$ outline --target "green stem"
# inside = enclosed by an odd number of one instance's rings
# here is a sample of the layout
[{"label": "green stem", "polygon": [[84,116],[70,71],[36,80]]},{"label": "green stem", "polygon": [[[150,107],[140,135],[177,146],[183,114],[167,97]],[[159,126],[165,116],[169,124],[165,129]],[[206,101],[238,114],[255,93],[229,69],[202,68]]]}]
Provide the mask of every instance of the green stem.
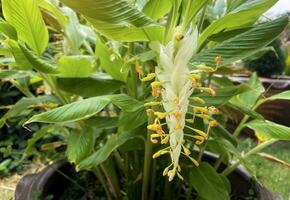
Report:
[{"label": "green stem", "polygon": [[16,81],[12,79],[9,81],[21,92],[26,96],[29,97],[34,97],[34,96],[30,91],[28,88],[29,87],[24,87],[22,86]]},{"label": "green stem", "polygon": [[[151,166],[152,156],[152,144],[150,140],[150,136],[152,133],[152,131],[148,130],[147,137],[147,139],[145,143],[145,152],[144,159],[143,176],[142,193],[142,200],[147,200],[148,198],[148,197],[149,179]],[[154,123],[154,113],[151,112],[148,117],[148,124],[150,124]]]},{"label": "green stem", "polygon": [[98,167],[96,167],[96,169],[94,171],[95,174],[98,179],[105,190],[108,200],[113,200],[113,196],[112,198],[111,193],[108,189],[108,187],[106,183],[105,178],[100,168]]},{"label": "green stem", "polygon": [[152,171],[151,184],[150,191],[150,195],[149,200],[154,200],[155,189],[156,177],[156,175],[157,161],[156,158],[153,162]]},{"label": "green stem", "polygon": [[100,167],[102,171],[106,178],[109,188],[109,189],[111,193],[114,198],[115,199],[119,199],[120,195],[120,192],[119,187],[117,183],[116,176],[115,172],[113,170],[115,169],[108,170],[107,167],[111,168],[110,167],[112,166],[106,166],[106,167],[102,164],[101,163]]},{"label": "green stem", "polygon": [[257,146],[248,152],[243,156],[236,162],[233,164],[227,167],[221,174],[222,175],[226,176],[230,174],[233,171],[245,160],[250,156],[259,152],[265,148],[278,141],[277,139],[272,139],[270,140],[269,140]]}]

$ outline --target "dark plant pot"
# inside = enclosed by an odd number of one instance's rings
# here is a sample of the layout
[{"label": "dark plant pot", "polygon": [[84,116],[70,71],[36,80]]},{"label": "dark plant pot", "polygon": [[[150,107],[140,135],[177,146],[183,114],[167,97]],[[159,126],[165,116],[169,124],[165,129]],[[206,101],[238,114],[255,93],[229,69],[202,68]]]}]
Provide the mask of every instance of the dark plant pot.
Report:
[{"label": "dark plant pot", "polygon": [[[72,166],[68,162],[60,161],[48,167],[42,171],[38,173],[25,176],[20,180],[16,188],[15,195],[15,200],[45,200],[45,197],[52,195],[57,199],[67,188],[69,180],[59,173],[59,171],[66,174]],[[252,180],[251,175],[243,168],[239,166],[229,177],[232,188],[232,199],[237,200],[241,199],[249,194],[249,190],[254,190],[255,196],[260,200],[283,200],[280,197],[272,193],[267,190],[262,186],[256,182]],[[212,163],[216,162],[217,157],[213,154],[207,153],[204,157],[204,161]],[[41,190],[42,194],[39,198],[35,197],[35,191],[38,191]],[[79,200],[86,200],[85,197]],[[222,166],[223,169],[226,166]]]}]

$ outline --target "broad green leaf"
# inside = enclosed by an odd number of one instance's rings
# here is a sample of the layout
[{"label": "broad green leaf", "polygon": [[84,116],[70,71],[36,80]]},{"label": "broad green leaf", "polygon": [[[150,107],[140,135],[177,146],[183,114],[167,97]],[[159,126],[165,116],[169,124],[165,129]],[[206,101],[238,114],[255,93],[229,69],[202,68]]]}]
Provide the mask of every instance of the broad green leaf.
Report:
[{"label": "broad green leaf", "polygon": [[17,33],[14,27],[9,24],[10,23],[4,22],[0,22],[0,32],[2,33],[11,39],[16,40],[18,39]]},{"label": "broad green leaf", "polygon": [[88,126],[93,127],[95,127],[101,129],[107,129],[114,128],[118,126],[118,117],[102,117],[98,116],[96,117],[92,117],[86,120],[85,122]]},{"label": "broad green leaf", "polygon": [[34,67],[31,64],[27,59],[25,55],[24,55],[17,42],[13,40],[9,40],[8,39],[7,44],[16,62],[17,67],[23,70],[30,70]]},{"label": "broad green leaf", "polygon": [[32,155],[35,151],[34,147],[35,143],[45,136],[47,134],[50,132],[55,131],[55,128],[52,126],[44,126],[46,127],[42,127],[41,129],[34,133],[33,134],[32,138],[28,139],[26,147],[24,151],[24,153],[26,157]]},{"label": "broad green leaf", "polygon": [[25,42],[36,52],[40,55],[44,51],[47,46],[49,37],[48,36],[48,31],[43,20],[37,4],[36,0],[2,0],[3,13],[5,18],[11,25],[13,25],[17,32],[18,36],[21,41]]},{"label": "broad green leaf", "polygon": [[227,140],[222,138],[215,138],[211,140],[208,140],[207,142],[207,146],[210,151],[214,153],[219,155],[224,154],[229,155],[227,154],[232,154],[236,156],[240,155],[236,147]]},{"label": "broad green leaf", "polygon": [[283,100],[290,100],[290,91],[284,91],[284,92],[274,95],[266,99],[269,100],[274,100],[278,99]]},{"label": "broad green leaf", "polygon": [[246,84],[249,86],[250,90],[247,91],[243,93],[239,94],[235,96],[229,101],[231,105],[250,115],[251,116],[261,118],[261,115],[260,115],[252,110],[252,109],[257,102],[261,95],[265,90],[262,84],[255,73],[254,73]]},{"label": "broad green leaf", "polygon": [[58,64],[58,70],[60,71],[59,76],[62,77],[78,78],[81,77],[90,77],[94,70],[93,65],[92,67],[92,62],[90,59],[90,57],[84,56],[63,56],[59,59]]},{"label": "broad green leaf", "polygon": [[[210,36],[226,30],[229,29],[231,30],[251,25],[255,23],[259,18],[262,14],[272,7],[278,0],[251,0],[253,1],[248,1],[244,3],[235,9],[230,12],[225,16],[219,19],[208,26],[202,33],[199,39],[199,46],[202,46],[203,44],[208,38]],[[239,19],[239,22],[237,23],[236,19]]]},{"label": "broad green leaf", "polygon": [[190,180],[191,185],[192,185],[197,192],[200,197],[205,200],[228,200],[230,199],[229,192],[230,192],[229,183],[227,179],[221,175],[217,173],[215,169],[210,165],[207,163],[202,162],[199,167],[191,169]]},{"label": "broad green leaf", "polygon": [[75,130],[70,133],[68,139],[67,148],[66,153],[69,161],[73,163],[78,163],[88,156],[92,151],[95,143],[93,131],[94,130],[90,128],[86,128],[86,129],[79,130]]},{"label": "broad green leaf", "polygon": [[85,16],[105,23],[112,24],[122,24],[133,25],[139,27],[146,26],[152,24],[152,20],[141,12],[132,6],[128,1],[120,0],[84,0],[80,2],[79,0],[60,0],[65,4],[70,7],[77,12]]},{"label": "broad green leaf", "polygon": [[[29,108],[29,106],[41,103],[45,103],[49,102],[54,103],[59,103],[59,101],[53,96],[49,96],[43,95],[45,96],[41,96],[34,98],[23,98],[16,103],[1,119],[4,123],[7,119],[11,118],[16,117],[23,113],[26,110],[32,109],[33,108]],[[0,127],[1,129],[1,125]]]},{"label": "broad green leaf", "polygon": [[140,130],[137,134],[135,131],[130,131],[132,132],[125,132],[116,134],[109,137],[107,141],[103,146],[90,156],[82,161],[83,162],[80,162],[78,167],[81,169],[85,169],[92,168],[97,166],[103,162],[107,160],[107,159],[113,151],[123,144],[127,141],[138,137],[141,137],[141,132]]},{"label": "broad green leaf", "polygon": [[33,72],[26,71],[16,70],[0,70],[0,79],[9,78],[15,79],[26,78],[34,75]]},{"label": "broad green leaf", "polygon": [[220,124],[218,124],[218,126],[212,129],[211,130],[215,136],[215,137],[219,138],[223,138],[231,143],[232,145],[236,147],[238,143],[237,144],[237,140],[233,137],[231,133]]},{"label": "broad green leaf", "polygon": [[147,3],[143,9],[143,11],[146,15],[150,17],[154,20],[156,20],[162,17],[170,11],[172,5],[171,1],[167,0],[151,0],[147,2]]},{"label": "broad green leaf", "polygon": [[[263,116],[260,114],[256,112],[252,109],[249,107],[248,107],[244,104],[240,102],[238,103],[235,102],[235,104],[228,103],[230,104],[228,105],[235,109],[243,113],[243,114],[251,116],[253,118],[263,119]],[[250,94],[249,92],[248,94]]]},{"label": "broad green leaf", "polygon": [[273,139],[286,140],[290,140],[290,128],[267,120],[260,120],[256,119],[258,120],[254,120],[246,124],[246,126],[250,128],[256,132],[259,136],[261,136],[266,139]]},{"label": "broad green leaf", "polygon": [[100,61],[100,67],[113,77],[114,79],[125,82],[127,78],[128,74],[128,66],[120,58],[115,55],[113,51],[106,46],[107,45],[103,43],[99,37],[98,36],[96,43],[96,47],[95,52],[96,50],[96,56]]},{"label": "broad green leaf", "polygon": [[193,65],[196,62],[200,63],[204,63],[210,66],[215,66],[215,56],[222,56],[223,60],[220,66],[223,66],[229,64],[238,60],[243,59],[253,54],[260,49],[264,47],[270,43],[283,31],[285,27],[288,23],[288,18],[286,15],[275,20],[264,23],[256,26],[248,31],[245,32],[225,41],[217,45],[210,49],[205,50],[202,52],[196,55],[190,60]]},{"label": "broad green leaf", "polygon": [[[155,40],[162,41],[164,27],[154,24],[152,20],[144,14],[133,7],[129,2],[122,0],[112,0],[108,1],[102,0],[101,1],[87,0],[80,2],[77,0],[62,0],[64,3],[76,11],[85,16],[88,21],[94,26],[96,30],[105,36],[114,40],[119,41],[142,41]],[[97,7],[102,6],[104,7]]]},{"label": "broad green leaf", "polygon": [[27,49],[24,45],[20,44],[19,45],[19,46],[22,52],[25,57],[30,63],[33,67],[35,69],[40,72],[48,74],[55,74],[59,73],[59,72],[55,66],[40,58],[35,54],[31,51]]},{"label": "broad green leaf", "polygon": [[118,95],[114,95],[100,96],[86,99],[62,106],[40,114],[34,116],[28,120],[25,124],[34,122],[57,123],[71,122],[86,119],[93,116],[102,110],[110,103],[112,103],[118,107],[122,110],[126,112],[133,112],[140,108],[140,106],[144,106],[141,103],[131,97],[126,95],[120,94]]},{"label": "broad green leaf", "polygon": [[211,96],[210,94],[202,93],[191,96],[194,97],[198,97],[202,98],[205,102],[205,104],[201,104],[193,101],[192,99],[191,102],[191,103],[197,105],[219,106],[226,104],[229,100],[235,96],[251,89],[248,85],[242,84],[243,85],[235,86],[231,86],[223,88],[220,88],[216,89],[216,96]]},{"label": "broad green leaf", "polygon": [[112,94],[113,93],[120,89],[124,84],[123,82],[117,81],[110,78],[101,78],[87,77],[85,78],[58,78],[56,79],[58,87],[61,89],[65,91],[70,93],[79,95],[83,97],[92,97],[96,96]]},{"label": "broad green leaf", "polygon": [[57,19],[58,23],[60,24],[62,28],[65,28],[66,24],[67,26],[68,21],[67,17],[64,15],[60,9],[48,1],[46,0],[37,0],[38,4],[39,7],[50,13],[53,17]]},{"label": "broad green leaf", "polygon": [[146,112],[145,107],[140,107],[140,109],[139,109],[134,112],[122,112],[119,118],[118,126],[119,132],[131,130],[136,128],[140,126],[146,122],[147,122],[147,116]]}]

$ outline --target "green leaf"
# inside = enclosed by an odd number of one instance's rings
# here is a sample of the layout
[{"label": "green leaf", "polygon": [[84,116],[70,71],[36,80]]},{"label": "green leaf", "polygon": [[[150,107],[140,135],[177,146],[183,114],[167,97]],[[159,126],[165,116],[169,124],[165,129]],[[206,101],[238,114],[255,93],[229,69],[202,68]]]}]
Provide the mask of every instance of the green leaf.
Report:
[{"label": "green leaf", "polygon": [[278,100],[276,99],[285,100],[290,100],[290,91],[284,91],[284,92],[274,95],[266,99],[269,100]]},{"label": "green leaf", "polygon": [[43,52],[47,46],[49,37],[48,36],[48,31],[43,20],[37,4],[36,0],[2,0],[3,13],[5,18],[11,25],[13,25],[17,32],[20,40],[26,42],[33,50],[39,54],[43,53]]},{"label": "green leaf", "polygon": [[118,117],[102,117],[98,116],[96,117],[92,117],[86,120],[85,122],[88,126],[93,127],[95,127],[101,129],[107,129],[114,128],[118,126]]},{"label": "green leaf", "polygon": [[142,137],[139,135],[143,132],[139,131],[137,134],[135,131],[130,131],[132,132],[125,132],[117,134],[110,136],[104,145],[94,153],[92,155],[80,162],[78,167],[81,169],[85,169],[90,168],[97,166],[103,162],[107,160],[107,159],[113,151],[123,144],[127,141],[138,137]]},{"label": "green leaf", "polygon": [[93,131],[91,128],[87,128],[80,131],[81,130],[75,130],[71,132],[68,138],[67,148],[66,153],[68,157],[68,160],[73,163],[78,163],[88,156],[92,151],[95,143]]},{"label": "green leaf", "polygon": [[79,95],[83,97],[91,97],[111,94],[120,89],[124,84],[123,82],[117,81],[112,79],[87,77],[88,78],[57,78],[57,85],[63,90],[70,93]]},{"label": "green leaf", "polygon": [[220,124],[218,124],[218,126],[213,129],[211,129],[211,130],[216,137],[219,138],[223,138],[231,143],[233,146],[237,147],[238,144],[236,139],[233,137],[231,133]]},{"label": "green leaf", "polygon": [[191,60],[191,64],[197,63],[204,63],[210,66],[215,66],[215,56],[222,56],[223,60],[220,66],[223,66],[229,64],[238,60],[243,59],[253,54],[260,49],[264,47],[270,43],[283,31],[285,27],[288,23],[288,18],[286,15],[275,20],[270,21],[256,26],[250,30],[236,36],[217,45],[210,49],[208,49],[194,56]]},{"label": "green leaf", "polygon": [[[261,15],[273,6],[278,0],[251,0],[253,1],[248,1],[244,3],[235,9],[230,12],[225,16],[210,24],[202,33],[199,39],[199,46],[202,46],[203,44],[210,36],[226,30],[230,30],[239,29],[242,27],[246,27],[253,24],[259,19]],[[236,19],[239,19],[239,22],[237,23]]]},{"label": "green leaf", "polygon": [[10,23],[4,22],[0,22],[0,32],[2,33],[11,39],[16,40],[18,39],[17,33],[14,27],[9,24]]},{"label": "green leaf", "polygon": [[59,76],[62,77],[68,77],[72,78],[83,77],[90,77],[94,70],[93,65],[92,67],[92,62],[88,56],[63,56],[59,59],[58,64],[58,69],[60,72]]},{"label": "green leaf", "polygon": [[146,122],[147,122],[147,116],[146,112],[145,107],[140,107],[140,109],[139,109],[134,112],[122,112],[119,118],[118,127],[119,132],[131,130],[136,128],[140,126]]},{"label": "green leaf", "polygon": [[[59,103],[59,101],[53,96],[49,96],[43,95],[45,96],[41,96],[34,98],[25,98],[25,97],[19,100],[4,116],[2,116],[1,120],[4,121],[10,118],[16,117],[20,115],[26,110],[32,109],[31,108],[29,108],[29,106],[41,103],[51,102],[54,103]],[[0,127],[1,129],[1,125]]]},{"label": "green leaf", "polygon": [[17,66],[23,70],[31,70],[33,67],[29,61],[27,59],[20,48],[17,42],[13,40],[9,40],[8,39],[7,44],[16,62]]},{"label": "green leaf", "polygon": [[218,106],[220,106],[226,104],[231,98],[235,96],[251,89],[248,85],[244,84],[237,86],[231,86],[223,88],[220,88],[216,89],[216,96],[211,96],[210,94],[202,93],[194,95],[192,96],[195,97],[199,97],[205,100],[205,104],[202,104],[191,101],[192,104],[199,105]]},{"label": "green leaf", "polygon": [[25,78],[35,75],[29,71],[13,70],[1,70],[0,73],[0,79],[8,78],[17,79]]},{"label": "green leaf", "polygon": [[19,46],[22,52],[26,58],[30,63],[33,67],[35,69],[40,72],[48,74],[55,74],[59,73],[59,72],[56,67],[44,60],[43,60],[40,58],[38,56],[21,44],[19,44]]},{"label": "green leaf", "polygon": [[262,138],[270,139],[289,140],[290,140],[290,128],[267,120],[260,120],[256,119],[258,120],[253,120],[245,125],[255,131],[258,135],[264,137]]},{"label": "green leaf", "polygon": [[121,109],[126,112],[133,112],[144,105],[139,102],[131,97],[121,94],[119,95],[114,95],[100,96],[86,99],[62,106],[40,114],[34,116],[28,120],[25,124],[34,122],[57,123],[71,122],[86,119],[93,116],[102,110],[110,103],[112,103]]},{"label": "green leaf", "polygon": [[219,175],[213,167],[207,163],[201,163],[200,166],[191,170],[190,178],[190,182],[191,184],[197,192],[200,197],[205,200],[217,200],[215,199],[224,200],[228,200],[230,199],[229,192],[230,192],[228,180],[224,177],[221,175]]},{"label": "green leaf", "polygon": [[67,18],[58,7],[49,2],[45,0],[37,0],[38,4],[38,6],[46,11],[48,11],[53,17],[57,19],[58,23],[63,27],[61,28],[65,28],[68,22],[68,20]]},{"label": "green leaf", "polygon": [[129,24],[138,27],[146,26],[152,24],[152,20],[141,12],[132,6],[128,1],[120,0],[97,0],[99,1],[91,0],[84,0],[80,2],[79,0],[60,0],[65,4],[70,7],[77,12],[82,14],[87,17],[95,19],[101,21],[105,23],[114,24]]},{"label": "green leaf", "polygon": [[128,74],[128,66],[120,59],[122,58],[117,57],[117,55],[103,43],[99,37],[98,36],[96,43],[96,56],[100,61],[100,67],[113,77],[114,79],[125,82],[127,78]]},{"label": "green leaf", "polygon": [[146,15],[150,17],[154,20],[156,20],[162,17],[169,12],[172,6],[172,5],[171,1],[165,0],[151,0],[147,2],[147,3],[143,9],[143,11]]}]

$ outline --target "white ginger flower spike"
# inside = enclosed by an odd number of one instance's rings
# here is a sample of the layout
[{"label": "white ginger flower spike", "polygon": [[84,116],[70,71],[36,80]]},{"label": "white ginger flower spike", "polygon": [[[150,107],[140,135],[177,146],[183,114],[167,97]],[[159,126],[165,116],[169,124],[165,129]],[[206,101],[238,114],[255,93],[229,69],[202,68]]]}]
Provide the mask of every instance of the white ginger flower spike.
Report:
[{"label": "white ginger flower spike", "polygon": [[[183,38],[179,43],[178,48],[174,54],[175,41],[170,41],[167,46],[159,45],[160,65],[162,66],[155,68],[156,80],[151,84],[152,88],[152,96],[157,99],[160,93],[163,101],[146,103],[145,106],[149,106],[162,105],[165,111],[164,113],[159,112],[155,112],[156,118],[154,124],[148,125],[148,129],[157,132],[151,135],[151,139],[152,143],[158,143],[157,138],[161,138],[161,144],[167,144],[169,141],[169,147],[161,150],[154,154],[152,158],[156,158],[164,154],[169,153],[172,161],[172,164],[165,168],[163,175],[169,175],[169,181],[172,181],[175,175],[177,174],[179,178],[183,180],[182,176],[179,173],[181,169],[179,163],[180,154],[182,154],[189,158],[197,167],[199,164],[196,160],[189,156],[190,152],[184,145],[184,128],[187,127],[194,131],[197,135],[191,137],[196,139],[196,144],[202,144],[208,133],[186,126],[186,114],[188,110],[190,99],[194,89],[207,92],[213,95],[214,91],[210,88],[200,87],[198,83],[200,77],[198,73],[190,74],[190,72],[187,65],[197,48],[198,31],[194,31],[193,33]],[[194,107],[192,112],[199,113],[202,118],[210,119],[208,107]],[[162,128],[162,124],[159,121],[165,118],[170,133],[166,135]],[[200,98],[196,97],[191,99],[200,103],[204,101]],[[216,125],[216,121],[212,120],[209,126]],[[211,69],[213,68],[204,66],[203,68]],[[207,71],[202,69],[199,71]]]}]

